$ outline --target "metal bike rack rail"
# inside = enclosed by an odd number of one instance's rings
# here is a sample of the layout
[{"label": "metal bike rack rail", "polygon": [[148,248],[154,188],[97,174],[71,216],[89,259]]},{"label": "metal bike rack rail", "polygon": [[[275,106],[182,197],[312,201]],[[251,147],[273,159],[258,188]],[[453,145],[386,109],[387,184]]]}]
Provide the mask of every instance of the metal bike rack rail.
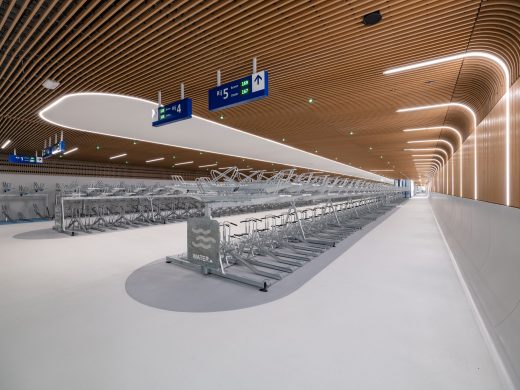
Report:
[{"label": "metal bike rack rail", "polygon": [[13,188],[12,184],[8,182],[2,182],[2,190],[0,193],[0,217],[3,222],[12,223],[23,222],[27,222],[44,219],[51,219],[50,212],[48,208],[48,194],[46,193],[44,184],[35,182],[30,185],[20,185],[16,188]]},{"label": "metal bike rack rail", "polygon": [[[268,177],[262,170],[243,175],[235,169],[230,168],[223,172],[213,171],[212,178],[199,179],[194,183],[185,183],[179,178],[175,178],[174,188],[185,194],[197,198],[204,205],[206,217],[258,212],[278,209],[278,214],[267,214],[260,218],[250,216],[239,222],[241,226],[230,222],[219,223],[221,238],[218,250],[218,258],[205,265],[199,258],[194,263],[186,254],[167,256],[166,261],[192,269],[245,283],[267,291],[270,286],[301,267],[348,236],[390,210],[404,198],[404,189],[384,184],[311,173],[295,175],[293,170],[277,172]],[[232,230],[240,230],[240,231],[232,235]]]}]

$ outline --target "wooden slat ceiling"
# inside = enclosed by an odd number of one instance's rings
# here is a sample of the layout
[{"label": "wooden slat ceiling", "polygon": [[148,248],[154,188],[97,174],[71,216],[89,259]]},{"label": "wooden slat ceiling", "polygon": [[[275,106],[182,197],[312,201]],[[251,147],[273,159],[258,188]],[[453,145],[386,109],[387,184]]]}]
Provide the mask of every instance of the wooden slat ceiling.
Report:
[{"label": "wooden slat ceiling", "polygon": [[[503,81],[488,64],[469,59],[444,64],[414,72],[385,76],[382,71],[392,67],[471,50],[484,50],[501,56],[512,69],[512,81],[517,80],[520,70],[520,3],[516,0],[424,0],[356,1],[315,0],[308,1],[244,0],[172,1],[37,0],[24,1],[2,0],[0,11],[0,142],[10,138],[18,151],[30,153],[43,147],[43,140],[61,130],[40,120],[36,113],[51,101],[67,93],[89,91],[119,93],[154,100],[161,89],[164,103],[178,99],[178,84],[184,81],[187,95],[193,99],[195,114],[349,164],[369,170],[394,169],[385,176],[418,178],[409,153],[402,150],[412,135],[402,132],[402,128],[449,125],[463,129],[466,137],[473,128],[464,113],[447,109],[398,114],[394,110],[404,107],[453,101],[469,104],[483,118],[503,93]],[[174,162],[195,160],[195,164],[182,169],[197,169],[198,165],[214,163],[266,169],[281,167],[268,164],[176,148],[140,143],[65,129],[67,143],[80,149],[66,158],[107,163],[109,156],[126,152],[128,164],[146,166],[145,160],[160,156],[168,157],[156,167],[169,168]],[[207,111],[207,90],[215,85],[215,70],[221,69],[224,82],[249,74],[253,56],[258,57],[258,68],[270,70],[270,96],[264,100],[216,113]],[[377,10],[381,11],[384,19],[374,27],[361,24],[362,15]],[[59,89],[50,91],[40,86],[47,77],[61,82]],[[452,134],[436,131],[427,136],[450,138]]]}]

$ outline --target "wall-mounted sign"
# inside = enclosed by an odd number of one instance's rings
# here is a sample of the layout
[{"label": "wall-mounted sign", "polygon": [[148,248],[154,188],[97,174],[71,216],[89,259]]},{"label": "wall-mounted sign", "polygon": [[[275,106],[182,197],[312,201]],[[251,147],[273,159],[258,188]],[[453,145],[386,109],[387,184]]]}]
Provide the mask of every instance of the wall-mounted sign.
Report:
[{"label": "wall-mounted sign", "polygon": [[151,124],[156,127],[179,121],[188,119],[192,118],[192,101],[189,97],[181,100],[174,102],[164,106],[159,107],[158,112],[158,119]]},{"label": "wall-mounted sign", "polygon": [[41,164],[43,163],[43,159],[42,157],[30,156],[23,156],[19,155],[9,154],[8,159],[8,161],[12,163],[25,164]]},{"label": "wall-mounted sign", "polygon": [[268,71],[261,71],[248,76],[213,88],[208,91],[208,109],[211,111],[228,108],[269,96],[268,95]]},{"label": "wall-mounted sign", "polygon": [[42,150],[42,154],[43,158],[47,158],[62,152],[65,150],[65,143],[63,140]]}]

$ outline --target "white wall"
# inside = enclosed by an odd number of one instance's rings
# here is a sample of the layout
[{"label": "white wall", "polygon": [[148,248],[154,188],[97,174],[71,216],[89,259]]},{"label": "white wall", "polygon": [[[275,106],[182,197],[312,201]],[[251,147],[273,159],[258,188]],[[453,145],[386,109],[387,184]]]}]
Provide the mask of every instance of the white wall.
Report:
[{"label": "white wall", "polygon": [[430,201],[437,219],[485,324],[504,365],[515,388],[520,389],[520,226],[520,209],[436,193],[432,193]]}]

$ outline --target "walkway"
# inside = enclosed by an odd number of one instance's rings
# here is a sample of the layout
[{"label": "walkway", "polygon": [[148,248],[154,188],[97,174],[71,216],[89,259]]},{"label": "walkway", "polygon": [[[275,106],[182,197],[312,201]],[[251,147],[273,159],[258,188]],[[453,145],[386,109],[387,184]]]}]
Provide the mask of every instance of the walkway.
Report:
[{"label": "walkway", "polygon": [[299,389],[426,390],[501,389],[497,375],[437,228],[428,200],[415,199],[408,202],[305,285],[285,298],[263,305],[241,310],[213,313],[183,313],[158,310],[133,301],[125,292],[125,280],[137,267],[182,249],[185,225],[179,224],[88,236],[41,239],[15,239],[14,235],[29,237],[27,231],[49,228],[49,223],[0,226],[0,388],[23,390],[88,389],[105,390],[228,389],[232,390]]}]

